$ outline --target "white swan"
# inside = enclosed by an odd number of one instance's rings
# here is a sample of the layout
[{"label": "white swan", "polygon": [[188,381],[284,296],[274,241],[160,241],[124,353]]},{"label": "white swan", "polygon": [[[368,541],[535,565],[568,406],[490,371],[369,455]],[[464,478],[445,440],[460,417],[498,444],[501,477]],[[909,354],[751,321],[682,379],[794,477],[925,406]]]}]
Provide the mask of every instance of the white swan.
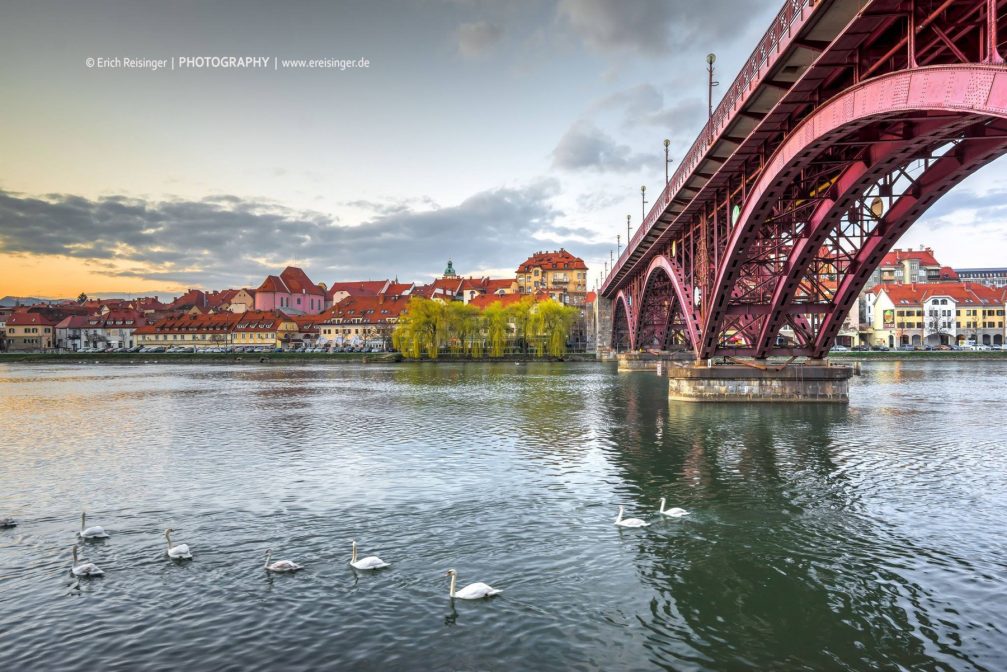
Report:
[{"label": "white swan", "polygon": [[273,572],[293,572],[302,569],[302,566],[294,562],[287,560],[279,560],[270,564],[271,550],[267,549],[266,553],[265,570]]},{"label": "white swan", "polygon": [[361,570],[369,570],[378,569],[390,566],[390,563],[385,562],[376,556],[370,556],[357,560],[357,543],[352,539],[352,547],[350,565],[355,568]]},{"label": "white swan", "polygon": [[17,526],[17,522],[12,518],[0,518],[0,528],[11,528]]},{"label": "white swan", "polygon": [[677,507],[673,507],[669,509],[665,509],[666,498],[660,498],[660,507],[659,512],[664,515],[672,517],[682,517],[690,514],[687,510]]},{"label": "white swan", "polygon": [[637,518],[629,518],[623,519],[624,507],[620,504],[617,517],[615,521],[615,525],[625,527],[635,528],[648,526],[651,523],[649,523]]},{"label": "white swan", "polygon": [[79,533],[79,536],[84,539],[95,538],[108,538],[109,536],[101,526],[86,527],[85,523],[86,517],[86,512],[82,512],[81,519],[81,529]]},{"label": "white swan", "polygon": [[87,562],[78,562],[77,545],[72,546],[73,560],[71,571],[75,576],[99,576],[105,574],[98,566],[93,563]]},{"label": "white swan", "polygon": [[455,569],[449,569],[446,574],[451,577],[449,592],[449,597],[454,598],[470,600],[483,598],[493,596],[499,594],[504,591],[494,588],[484,583],[479,582],[470,584],[457,591],[456,586],[457,573]]},{"label": "white swan", "polygon": [[170,536],[170,533],[174,532],[173,528],[169,528],[164,531],[164,536],[166,540],[167,550],[167,555],[172,559],[193,559],[189,548],[187,544],[180,544],[173,547]]}]

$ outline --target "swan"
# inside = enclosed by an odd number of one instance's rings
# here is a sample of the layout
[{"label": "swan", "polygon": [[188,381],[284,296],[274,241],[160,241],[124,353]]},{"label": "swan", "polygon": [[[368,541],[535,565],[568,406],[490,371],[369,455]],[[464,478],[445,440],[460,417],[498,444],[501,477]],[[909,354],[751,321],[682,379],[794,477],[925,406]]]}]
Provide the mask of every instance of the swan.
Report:
[{"label": "swan", "polygon": [[618,511],[618,515],[615,521],[615,525],[625,527],[635,528],[640,527],[646,527],[651,523],[649,523],[637,518],[629,518],[623,519],[624,506],[620,505]]},{"label": "swan", "polygon": [[99,576],[105,574],[98,566],[93,563],[87,562],[78,563],[77,545],[76,544],[72,546],[73,562],[71,568],[71,572],[76,576]]},{"label": "swan", "polygon": [[390,564],[382,560],[376,556],[370,556],[357,560],[357,545],[354,539],[352,545],[351,559],[349,564],[356,569],[361,570],[369,570],[378,569],[390,566]]},{"label": "swan", "polygon": [[449,569],[446,575],[451,577],[449,592],[450,598],[464,599],[468,600],[479,599],[496,595],[503,592],[484,583],[479,582],[470,584],[457,591],[456,586],[457,573],[455,569]]},{"label": "swan", "polygon": [[187,544],[180,544],[173,547],[169,534],[175,531],[171,528],[167,528],[164,533],[164,537],[166,538],[167,554],[171,559],[192,559],[191,553]]},{"label": "swan", "polygon": [[17,526],[17,522],[12,518],[0,518],[0,528],[11,528]]},{"label": "swan", "polygon": [[279,560],[270,564],[271,550],[267,548],[266,555],[266,559],[264,567],[266,571],[277,572],[293,572],[302,569],[302,566],[294,562],[287,560]]},{"label": "swan", "polygon": [[95,526],[87,528],[85,524],[86,516],[86,512],[82,512],[81,519],[81,529],[79,533],[79,536],[84,539],[93,538],[108,538],[109,536],[101,526]]},{"label": "swan", "polygon": [[673,507],[669,509],[665,509],[666,499],[661,497],[659,513],[667,516],[679,518],[690,514],[687,510],[677,507]]}]

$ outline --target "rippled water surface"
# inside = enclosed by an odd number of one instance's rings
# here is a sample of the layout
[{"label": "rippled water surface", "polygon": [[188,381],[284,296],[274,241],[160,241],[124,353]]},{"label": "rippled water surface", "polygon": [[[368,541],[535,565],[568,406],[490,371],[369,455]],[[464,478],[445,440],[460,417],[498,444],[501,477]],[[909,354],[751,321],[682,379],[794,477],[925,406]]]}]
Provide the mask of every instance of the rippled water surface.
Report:
[{"label": "rippled water surface", "polygon": [[[870,363],[852,385],[850,406],[669,405],[661,379],[652,374],[619,374],[603,365],[331,365],[288,367],[261,365],[0,365],[0,516],[13,515],[21,525],[0,532],[0,670],[458,669],[462,670],[1005,669],[1007,662],[1007,461],[1004,438],[1007,366],[1001,362]],[[83,556],[104,568],[105,577],[75,581],[69,573],[71,545],[84,508],[112,537],[83,545]],[[493,600],[451,603],[445,570],[454,567],[462,584],[482,580],[505,591]],[[348,565],[351,538],[393,565],[377,573],[355,573]],[[194,561],[178,564],[165,558],[162,531],[168,526],[193,549]],[[268,575],[262,568],[266,548],[306,566],[298,575]],[[617,505],[653,524],[642,530],[613,526]],[[687,518],[660,520],[658,498],[691,511]]]}]

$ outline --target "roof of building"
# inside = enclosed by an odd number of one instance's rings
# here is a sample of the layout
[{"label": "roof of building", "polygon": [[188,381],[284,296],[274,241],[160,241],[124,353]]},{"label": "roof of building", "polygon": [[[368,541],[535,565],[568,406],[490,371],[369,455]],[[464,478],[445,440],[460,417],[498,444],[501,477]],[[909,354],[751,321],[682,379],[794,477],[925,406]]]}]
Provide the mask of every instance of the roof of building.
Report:
[{"label": "roof of building", "polygon": [[283,270],[279,276],[269,274],[263,282],[255,291],[279,293],[314,295],[317,296],[325,296],[327,292],[318,285],[312,282],[303,270],[298,267],[288,266]]},{"label": "roof of building", "polygon": [[207,306],[207,298],[204,291],[196,289],[189,289],[186,293],[176,298],[169,304],[171,308],[177,308],[198,307],[202,308]]},{"label": "roof of building", "polygon": [[392,283],[388,280],[370,281],[363,281],[335,282],[326,291],[326,295],[331,301],[337,292],[344,292],[350,296],[376,296]]},{"label": "roof of building", "polygon": [[38,312],[16,311],[9,316],[6,321],[6,326],[54,326],[58,322],[43,314]]},{"label": "roof of building", "polygon": [[550,295],[544,291],[540,291],[534,294],[519,294],[515,293],[502,295],[492,294],[483,294],[472,298],[469,302],[470,305],[482,310],[496,303],[500,303],[504,307],[517,303],[526,298],[532,298],[535,302],[546,301],[551,299]]},{"label": "roof of building", "polygon": [[88,327],[91,319],[91,316],[75,315],[65,317],[65,318],[55,325],[57,329],[78,329]]},{"label": "roof of building", "polygon": [[939,262],[934,258],[932,248],[924,248],[920,250],[914,250],[908,249],[904,250],[896,249],[891,250],[882,260],[879,267],[891,267],[900,265],[902,261],[915,259],[919,261],[920,266],[940,266]]},{"label": "roof of building", "polygon": [[986,268],[963,268],[955,269],[957,273],[961,274],[964,273],[985,273],[1003,275],[1007,275],[1007,267],[990,267]]},{"label": "roof of building", "polygon": [[241,313],[237,313],[238,319],[230,331],[245,332],[270,331],[275,331],[281,327],[282,323],[287,322],[296,322],[296,319],[287,315],[281,311],[262,311],[251,310]]},{"label": "roof of building", "polygon": [[366,323],[379,323],[398,318],[407,307],[411,297],[407,296],[388,297],[382,296],[375,297],[347,297],[324,313],[326,323],[340,323],[359,320]]},{"label": "roof of building", "polygon": [[166,317],[154,323],[140,327],[136,330],[136,334],[185,333],[225,333],[231,330],[233,326],[245,317],[245,313],[222,312],[213,314],[205,314],[187,313]]},{"label": "roof of building", "polygon": [[518,267],[517,273],[528,273],[535,267],[545,270],[586,270],[587,267],[583,260],[573,255],[563,248],[554,252],[537,252],[530,257]]},{"label": "roof of building", "polygon": [[918,306],[935,297],[946,297],[952,299],[956,305],[971,306],[1004,306],[1005,292],[979,284],[970,282],[948,282],[946,283],[902,283],[879,286],[871,290],[885,293],[895,306],[906,305]]},{"label": "roof of building", "polygon": [[391,282],[381,293],[388,297],[395,296],[401,296],[410,294],[415,285],[412,283],[399,283]]}]

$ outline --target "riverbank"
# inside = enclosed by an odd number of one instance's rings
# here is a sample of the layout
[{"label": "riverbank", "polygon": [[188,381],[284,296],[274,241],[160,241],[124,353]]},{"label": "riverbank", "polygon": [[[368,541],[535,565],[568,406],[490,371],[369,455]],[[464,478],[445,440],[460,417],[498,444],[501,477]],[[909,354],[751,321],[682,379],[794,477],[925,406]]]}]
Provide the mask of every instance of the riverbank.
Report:
[{"label": "riverbank", "polygon": [[837,361],[849,360],[872,361],[905,361],[938,360],[952,361],[1007,360],[1007,351],[994,350],[990,351],[858,351],[830,353],[829,359]]},{"label": "riverbank", "polygon": [[7,363],[115,364],[164,363],[194,364],[205,363],[330,363],[334,364],[357,363],[441,362],[446,363],[487,362],[524,362],[545,361],[590,362],[597,361],[593,353],[570,353],[561,360],[524,355],[510,355],[498,358],[475,359],[445,355],[435,360],[426,359],[418,360],[405,359],[398,353],[302,353],[284,352],[280,353],[77,353],[10,353],[0,354],[0,364]]}]

